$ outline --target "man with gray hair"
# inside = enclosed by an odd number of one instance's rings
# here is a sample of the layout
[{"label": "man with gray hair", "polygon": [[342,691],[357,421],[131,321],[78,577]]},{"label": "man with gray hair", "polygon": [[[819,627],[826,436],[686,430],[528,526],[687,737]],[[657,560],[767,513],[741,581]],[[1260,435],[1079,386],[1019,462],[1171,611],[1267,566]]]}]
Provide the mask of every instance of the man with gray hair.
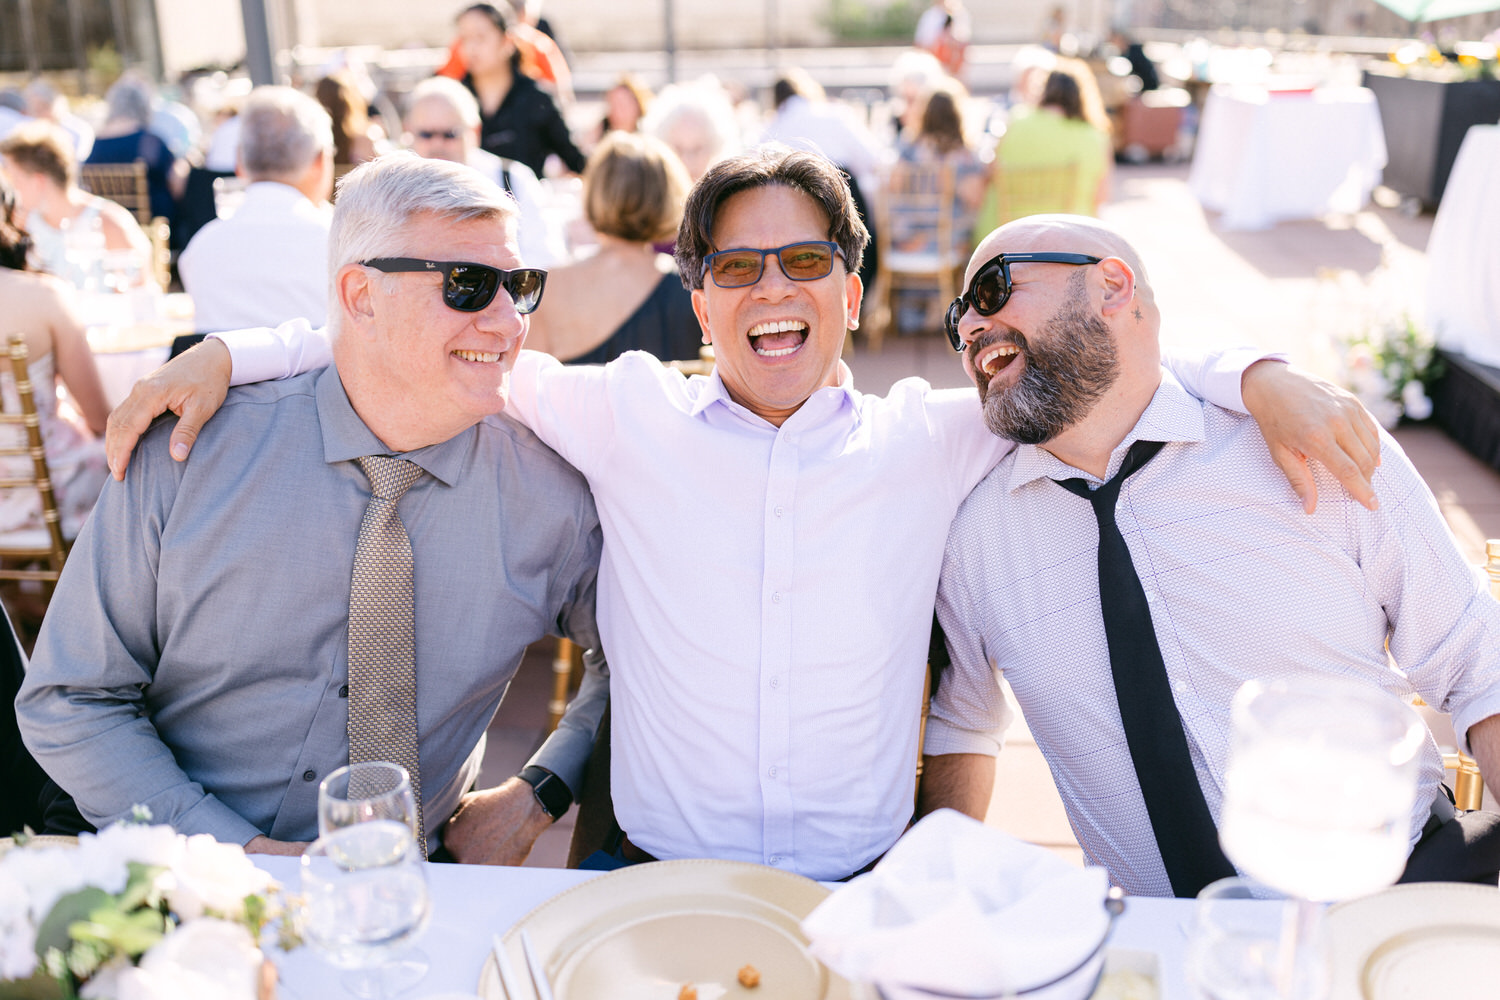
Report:
[{"label": "man with gray hair", "polygon": [[466,163],[505,189],[516,201],[520,209],[519,241],[522,258],[535,267],[549,267],[564,260],[567,255],[560,228],[552,224],[545,213],[543,190],[534,172],[524,164],[499,157],[479,146],[481,115],[476,98],[461,82],[438,75],[418,83],[411,92],[404,124],[407,145],[421,156]]},{"label": "man with gray hair", "polygon": [[[17,719],[31,753],[95,825],[127,817],[138,803],[183,833],[206,833],[257,852],[296,853],[317,834],[318,786],[324,775],[354,759],[409,760],[428,848],[463,861],[501,858],[512,838],[529,843],[551,822],[523,777],[474,793],[486,729],[528,644],[551,632],[595,648],[594,599],[601,535],[591,495],[581,475],[503,413],[509,376],[546,274],[520,265],[512,200],[467,168],[398,151],[357,168],[342,186],[330,236],[333,363],[296,378],[233,390],[188,467],[169,457],[168,424],[146,435],[127,478],[109,483],[71,553],[17,702]],[[602,708],[603,678],[590,672],[568,717],[532,762],[577,788]]]},{"label": "man with gray hair", "polygon": [[195,327],[201,331],[219,331],[304,317],[319,323],[328,317],[328,238],[333,171],[333,144],[330,117],[317,101],[289,87],[267,86],[254,89],[243,107],[237,174],[247,182],[243,200],[232,216],[211,221],[197,232],[179,257],[178,268],[184,287],[195,303]]}]

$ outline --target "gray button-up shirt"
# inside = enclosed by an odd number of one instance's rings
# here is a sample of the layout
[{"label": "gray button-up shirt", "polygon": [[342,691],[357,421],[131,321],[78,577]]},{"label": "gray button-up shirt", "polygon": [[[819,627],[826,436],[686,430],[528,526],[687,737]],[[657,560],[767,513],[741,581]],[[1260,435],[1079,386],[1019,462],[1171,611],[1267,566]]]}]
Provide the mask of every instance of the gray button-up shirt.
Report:
[{"label": "gray button-up shirt", "polygon": [[[323,775],[347,762],[347,618],[353,553],[371,487],[354,458],[390,452],[354,413],[334,367],[286,380],[233,389],[219,415],[207,424],[187,464],[168,457],[169,421],[145,435],[123,483],[108,482],[65,567],[15,708],[28,748],[97,825],[127,816],[136,803],[179,830],[243,844],[258,834],[295,842],[315,838],[317,787]],[[483,735],[528,643],[552,632],[597,647],[593,605],[601,536],[592,499],[583,478],[519,424],[493,416],[443,443],[403,454],[426,471],[398,504],[414,553],[417,703],[424,810],[431,838],[478,774]],[[533,759],[577,788],[603,701],[604,679],[590,674],[581,697],[585,704]]]}]

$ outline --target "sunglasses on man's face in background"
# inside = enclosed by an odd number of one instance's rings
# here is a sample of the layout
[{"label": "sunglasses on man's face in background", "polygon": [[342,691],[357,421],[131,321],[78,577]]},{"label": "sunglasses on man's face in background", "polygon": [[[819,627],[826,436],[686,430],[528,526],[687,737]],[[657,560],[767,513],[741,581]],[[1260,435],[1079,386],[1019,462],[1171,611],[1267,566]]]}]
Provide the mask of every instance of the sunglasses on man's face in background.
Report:
[{"label": "sunglasses on man's face in background", "polygon": [[981,316],[992,316],[1004,307],[1012,292],[1010,266],[1015,263],[1030,262],[1058,263],[1076,265],[1090,265],[1099,263],[1103,258],[1077,253],[1053,252],[1001,254],[987,261],[976,273],[968,289],[950,304],[944,319],[944,329],[954,350],[962,354],[965,346],[958,330],[959,323],[970,305]]},{"label": "sunglasses on man's face in background", "polygon": [[748,248],[732,248],[709,254],[705,259],[705,270],[717,286],[723,288],[739,288],[754,285],[762,278],[767,255],[776,255],[787,278],[796,281],[810,281],[830,275],[834,257],[842,254],[836,243],[824,241],[807,241],[770,249]]},{"label": "sunglasses on man's face in background", "polygon": [[503,287],[510,296],[519,314],[529,314],[537,308],[542,297],[547,271],[538,268],[500,269],[474,262],[446,262],[407,258],[378,258],[361,261],[362,265],[387,273],[425,272],[440,273],[443,277],[442,293],[444,303],[452,309],[463,312],[478,312],[489,306],[498,290]]},{"label": "sunglasses on man's face in background", "polygon": [[440,139],[448,141],[454,141],[461,137],[461,133],[455,130],[419,130],[413,133],[415,137],[424,141],[431,141]]}]

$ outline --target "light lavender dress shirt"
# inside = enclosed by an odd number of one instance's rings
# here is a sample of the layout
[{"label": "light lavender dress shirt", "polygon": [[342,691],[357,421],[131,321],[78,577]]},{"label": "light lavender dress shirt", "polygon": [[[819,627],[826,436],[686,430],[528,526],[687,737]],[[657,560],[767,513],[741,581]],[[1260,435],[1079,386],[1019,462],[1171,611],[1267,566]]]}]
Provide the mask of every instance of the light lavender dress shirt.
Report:
[{"label": "light lavender dress shirt", "polygon": [[[355,457],[390,453],[353,412],[334,367],[295,378],[233,390],[184,464],[168,457],[169,422],[159,422],[142,440],[123,484],[110,480],[68,560],[16,705],[27,747],[96,825],[127,816],[136,803],[179,830],[243,844],[258,834],[295,842],[315,838],[318,782],[347,761],[347,620],[353,553],[371,488]],[[528,643],[550,633],[595,646],[594,596],[601,535],[589,492],[581,477],[518,423],[493,416],[441,444],[402,454],[426,470],[398,504],[413,548],[419,749],[429,842],[477,775],[485,732]],[[590,674],[579,700],[585,704],[533,759],[577,788],[603,705],[605,682]]]},{"label": "light lavender dress shirt", "polygon": [[[1168,373],[1140,421],[1110,457],[1110,477],[1135,439],[1170,442],[1122,488],[1115,515],[1142,583],[1200,784],[1216,821],[1222,806],[1231,699],[1244,680],[1321,673],[1362,678],[1401,697],[1416,695],[1451,715],[1460,740],[1470,725],[1500,711],[1500,611],[1476,568],[1466,565],[1429,491],[1396,443],[1382,433],[1382,461],[1373,480],[1381,509],[1371,513],[1347,495],[1322,466],[1317,466],[1319,505],[1310,517],[1273,461],[1253,420],[1193,398]],[[929,753],[994,752],[993,732],[1010,713],[997,677],[1004,674],[1057,783],[1073,829],[1086,854],[1131,895],[1173,894],[1149,824],[1118,712],[1098,597],[1096,520],[1089,504],[1052,481],[1086,475],[1036,446],[1021,446],[1003,460],[963,503],[949,538],[937,606],[953,660],[934,701],[925,744]],[[1411,842],[1420,834],[1443,769],[1430,735],[1411,821]]]}]

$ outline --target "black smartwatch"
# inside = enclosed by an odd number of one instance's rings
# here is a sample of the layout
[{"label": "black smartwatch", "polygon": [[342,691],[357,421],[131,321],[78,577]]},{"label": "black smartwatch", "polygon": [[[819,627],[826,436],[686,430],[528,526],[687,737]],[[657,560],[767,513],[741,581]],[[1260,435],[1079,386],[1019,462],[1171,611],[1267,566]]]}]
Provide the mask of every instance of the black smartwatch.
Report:
[{"label": "black smartwatch", "polygon": [[518,777],[530,785],[537,801],[545,812],[555,821],[563,816],[573,803],[573,795],[566,783],[555,774],[539,766],[529,765],[520,770]]}]

